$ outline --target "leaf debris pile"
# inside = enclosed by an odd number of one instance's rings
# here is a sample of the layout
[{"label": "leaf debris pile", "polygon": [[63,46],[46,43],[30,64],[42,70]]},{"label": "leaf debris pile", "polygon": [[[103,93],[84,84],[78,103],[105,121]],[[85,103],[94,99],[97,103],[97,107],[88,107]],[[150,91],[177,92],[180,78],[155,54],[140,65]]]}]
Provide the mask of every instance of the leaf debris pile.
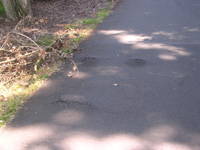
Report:
[{"label": "leaf debris pile", "polygon": [[[55,36],[50,34],[44,30],[43,25],[49,22],[48,20],[42,19],[38,19],[30,17],[26,17],[17,24],[12,31],[10,31],[7,35],[2,38],[0,45],[0,79],[1,77],[0,86],[0,91],[3,92],[5,87],[11,83],[16,80],[21,80],[28,74],[33,74],[40,66],[51,63],[59,59],[71,59],[72,55],[61,50],[65,47],[64,38]],[[0,93],[1,96],[4,93]]]}]

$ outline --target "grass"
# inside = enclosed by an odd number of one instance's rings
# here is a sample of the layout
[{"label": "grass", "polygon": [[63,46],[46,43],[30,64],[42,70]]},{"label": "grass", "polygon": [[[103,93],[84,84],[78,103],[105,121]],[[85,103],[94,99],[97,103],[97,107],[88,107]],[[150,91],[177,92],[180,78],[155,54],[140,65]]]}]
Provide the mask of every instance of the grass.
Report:
[{"label": "grass", "polygon": [[15,97],[6,102],[1,102],[0,105],[1,109],[0,110],[0,128],[3,125],[13,117],[15,113],[20,107],[21,103],[22,103],[21,98],[28,98],[25,96],[21,95],[20,97],[16,98]]},{"label": "grass", "polygon": [[2,3],[1,0],[0,1],[0,16],[3,16],[5,13],[5,11]]},{"label": "grass", "polygon": [[76,43],[80,42],[81,42],[81,41],[84,37],[80,35],[81,36],[79,36],[73,40],[75,41],[73,42],[78,42]]},{"label": "grass", "polygon": [[109,6],[111,6],[113,1],[119,1],[117,0],[107,0]]},{"label": "grass", "polygon": [[37,42],[38,45],[49,46],[53,45],[55,43],[55,39],[57,39],[52,35],[44,35],[46,36],[41,36]]},{"label": "grass", "polygon": [[84,19],[82,22],[83,25],[98,24],[102,22],[105,18],[107,16],[109,16],[107,15],[111,12],[110,9],[106,8],[107,9],[99,9],[99,11],[94,18]]},{"label": "grass", "polygon": [[87,12],[91,10],[88,9],[83,10]]},{"label": "grass", "polygon": [[69,53],[73,53],[73,49],[63,49],[64,52]]},{"label": "grass", "polygon": [[27,82],[26,80],[24,85],[24,83],[19,83],[15,85],[14,85],[9,89],[8,93],[12,93],[8,99],[9,100],[4,101],[0,101],[0,127],[7,123],[7,122],[13,118],[17,111],[21,108],[24,103],[36,90],[40,88],[43,83],[56,69],[61,63],[61,61],[58,61],[50,67],[48,68],[43,68],[38,70],[36,74],[31,77]]},{"label": "grass", "polygon": [[76,24],[68,24],[64,27],[67,31],[67,29],[78,29],[80,27]]},{"label": "grass", "polygon": [[83,22],[84,25],[91,24],[96,24],[100,23],[100,20],[99,20],[95,18],[93,19],[84,19]]}]

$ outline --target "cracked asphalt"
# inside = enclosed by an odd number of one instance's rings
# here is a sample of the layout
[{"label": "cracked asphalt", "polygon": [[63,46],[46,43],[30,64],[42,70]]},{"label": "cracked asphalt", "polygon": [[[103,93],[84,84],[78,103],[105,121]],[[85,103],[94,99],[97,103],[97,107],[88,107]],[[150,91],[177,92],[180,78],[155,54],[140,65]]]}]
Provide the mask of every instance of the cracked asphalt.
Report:
[{"label": "cracked asphalt", "polygon": [[0,149],[3,150],[162,150],[200,150],[200,17],[200,0],[123,0],[114,11],[97,29],[91,38],[81,44],[82,52],[76,56],[74,60],[78,66],[79,72],[74,74],[70,79],[67,74],[71,69],[68,62],[62,66],[60,70],[52,75],[39,91],[36,92],[27,102],[24,107],[10,123],[0,132]]}]

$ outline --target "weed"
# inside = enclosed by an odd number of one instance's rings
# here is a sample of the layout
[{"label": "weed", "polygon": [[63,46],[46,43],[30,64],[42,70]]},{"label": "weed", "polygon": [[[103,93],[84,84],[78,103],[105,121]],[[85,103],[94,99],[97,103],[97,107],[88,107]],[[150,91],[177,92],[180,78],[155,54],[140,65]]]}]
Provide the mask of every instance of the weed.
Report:
[{"label": "weed", "polygon": [[55,37],[51,35],[44,35],[46,36],[41,36],[37,42],[38,45],[49,46],[53,45],[55,42]]},{"label": "weed", "polygon": [[37,79],[40,80],[44,80],[48,78],[50,76],[47,74],[45,74],[41,76]]},{"label": "weed", "polygon": [[85,37],[81,36],[79,36],[73,40],[75,41],[73,42],[78,42],[76,43],[81,42],[81,40]]},{"label": "weed", "polygon": [[86,19],[85,18],[82,22],[83,25],[98,24],[101,23],[110,12],[110,9],[108,8],[104,8],[106,9],[99,9],[99,11],[94,18]]},{"label": "weed", "polygon": [[101,20],[105,19],[106,15],[107,17],[110,12],[110,10],[108,9],[100,9],[98,13],[97,12],[97,17],[101,19]]},{"label": "weed", "polygon": [[85,25],[93,24],[97,24],[101,22],[97,19],[95,18],[93,19],[84,19],[82,23]]},{"label": "weed", "polygon": [[119,0],[107,0],[108,6],[112,7],[112,3],[117,1]]},{"label": "weed", "polygon": [[53,73],[58,66],[60,66],[61,62],[62,61],[59,61],[57,62],[49,68],[43,68],[37,71],[37,74],[33,75],[31,79],[28,81],[28,85],[23,85],[17,84],[12,86],[8,92],[12,93],[12,95],[5,101],[0,101],[0,127],[4,125],[6,123],[11,119],[12,119],[16,112],[20,109],[23,104],[32,94],[35,91],[41,87],[42,83],[49,77],[51,73]]},{"label": "weed", "polygon": [[64,49],[63,51],[70,54],[73,53],[73,49]]},{"label": "weed", "polygon": [[76,24],[68,24],[64,27],[67,31],[67,29],[76,29],[80,27]]},{"label": "weed", "polygon": [[0,102],[0,127],[12,118],[17,110],[19,110],[20,107],[23,102],[23,100],[24,100],[29,97],[28,96],[27,94],[22,94],[24,95],[17,95],[13,97],[13,98],[9,100],[4,102]]}]

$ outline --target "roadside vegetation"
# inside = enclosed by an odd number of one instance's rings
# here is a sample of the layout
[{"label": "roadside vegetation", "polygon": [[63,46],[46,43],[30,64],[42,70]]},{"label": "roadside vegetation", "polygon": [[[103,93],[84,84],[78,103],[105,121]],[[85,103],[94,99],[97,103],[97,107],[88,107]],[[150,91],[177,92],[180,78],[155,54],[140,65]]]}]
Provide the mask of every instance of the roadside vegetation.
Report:
[{"label": "roadside vegetation", "polygon": [[0,1],[0,17],[5,15],[5,11],[1,0]]},{"label": "roadside vegetation", "polygon": [[[0,85],[0,127],[4,125],[13,118],[17,111],[22,107],[24,103],[36,90],[40,88],[42,84],[51,74],[57,70],[64,60],[68,59],[71,63],[70,66],[72,66],[72,71],[79,71],[73,59],[73,54],[80,51],[79,46],[80,43],[88,38],[99,23],[101,23],[110,12],[113,5],[113,1],[109,0],[107,7],[98,9],[98,10],[95,14],[88,18],[82,19],[77,19],[72,23],[67,24],[61,29],[56,32],[52,33],[47,32],[42,28],[44,24],[48,24],[48,21],[44,19],[40,19],[32,17],[26,17],[19,21],[11,31],[7,32],[0,40],[0,70],[1,68],[0,75],[1,80]],[[3,6],[0,0],[0,17],[4,15],[4,11]],[[85,9],[84,12],[90,11],[89,9]]]}]

